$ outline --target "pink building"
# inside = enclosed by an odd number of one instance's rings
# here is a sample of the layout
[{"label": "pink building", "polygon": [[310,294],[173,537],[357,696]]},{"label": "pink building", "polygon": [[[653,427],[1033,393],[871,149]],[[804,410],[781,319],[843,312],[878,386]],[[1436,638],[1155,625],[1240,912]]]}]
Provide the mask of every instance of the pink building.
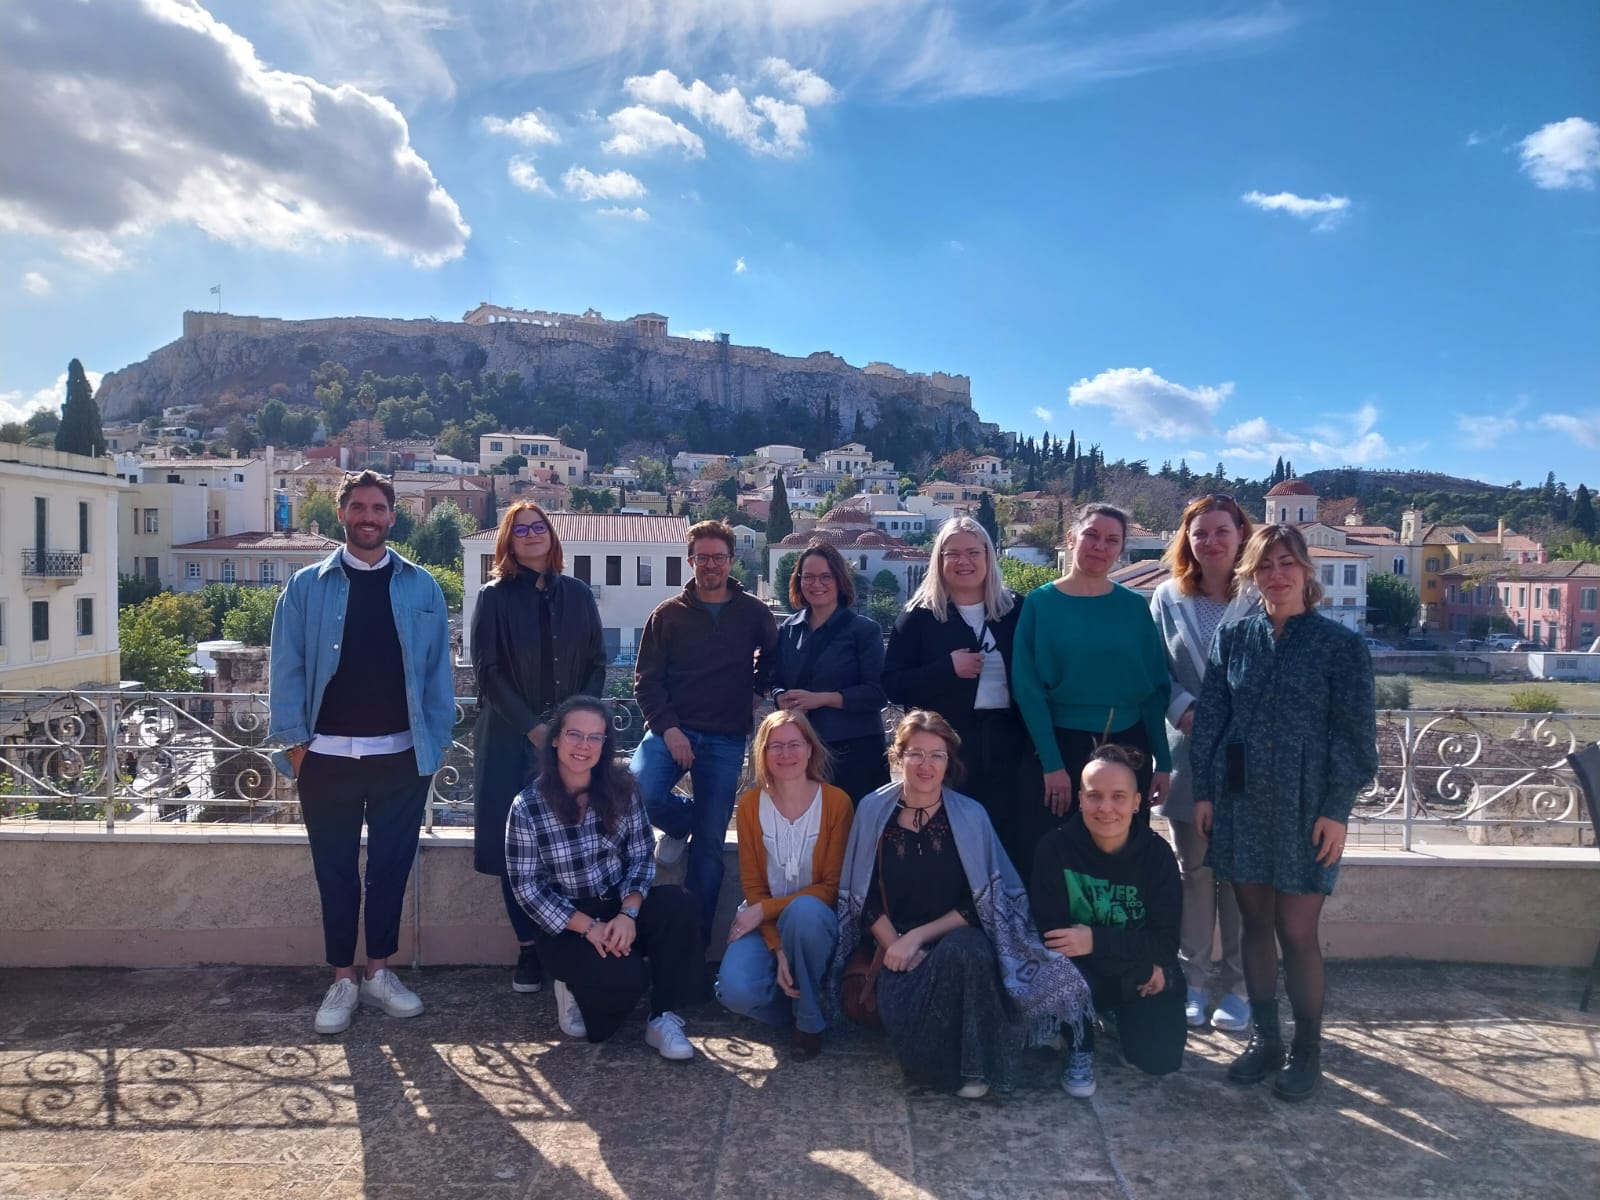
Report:
[{"label": "pink building", "polygon": [[1445,586],[1444,617],[1447,628],[1456,633],[1468,634],[1474,617],[1504,615],[1521,637],[1559,651],[1586,650],[1600,634],[1600,564],[1565,561],[1479,564],[1477,572],[1458,569],[1441,573],[1440,580]]}]

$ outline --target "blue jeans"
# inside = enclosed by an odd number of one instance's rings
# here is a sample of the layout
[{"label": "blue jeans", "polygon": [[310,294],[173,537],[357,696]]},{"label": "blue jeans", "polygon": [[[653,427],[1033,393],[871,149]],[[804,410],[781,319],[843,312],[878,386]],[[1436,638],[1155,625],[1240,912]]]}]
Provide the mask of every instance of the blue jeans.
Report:
[{"label": "blue jeans", "polygon": [[758,929],[734,941],[725,951],[716,985],[718,1001],[731,1010],[777,1026],[792,1022],[801,1032],[821,1033],[826,1025],[820,1002],[822,983],[837,942],[838,922],[834,912],[813,896],[799,896],[788,905],[776,920],[781,944],[800,997],[792,1000],[777,985],[777,961]]},{"label": "blue jeans", "polygon": [[685,773],[672,757],[664,741],[651,731],[639,744],[630,764],[650,821],[668,836],[689,839],[684,885],[701,903],[701,936],[708,940],[724,875],[723,851],[745,753],[745,738],[683,729],[695,756],[689,772],[694,798],[686,799],[672,790]]}]

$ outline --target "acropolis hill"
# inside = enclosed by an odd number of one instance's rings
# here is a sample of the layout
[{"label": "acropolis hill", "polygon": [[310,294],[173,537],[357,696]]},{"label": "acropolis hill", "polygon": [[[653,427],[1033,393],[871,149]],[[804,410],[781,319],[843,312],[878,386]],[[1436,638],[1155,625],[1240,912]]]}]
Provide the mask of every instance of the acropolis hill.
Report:
[{"label": "acropolis hill", "polygon": [[651,313],[611,321],[592,309],[580,315],[504,308],[485,302],[455,321],[345,317],[299,320],[192,311],[183,313],[183,337],[153,352],[146,360],[106,375],[96,395],[105,419],[131,419],[177,404],[205,404],[228,392],[240,397],[265,394],[276,383],[290,388],[290,399],[310,403],[309,371],[325,359],[342,363],[354,376],[367,369],[386,375],[415,373],[429,380],[446,371],[459,378],[482,371],[519,372],[529,389],[562,388],[601,400],[632,401],[646,395],[663,408],[686,410],[703,401],[720,410],[771,408],[785,401],[811,409],[830,397],[842,428],[849,429],[859,411],[867,425],[876,424],[883,403],[913,404],[931,427],[993,434],[972,410],[969,379],[963,375],[911,373],[879,361],[858,369],[827,350],[800,358],[731,343],[726,333],[709,341],[670,335],[667,316]]}]

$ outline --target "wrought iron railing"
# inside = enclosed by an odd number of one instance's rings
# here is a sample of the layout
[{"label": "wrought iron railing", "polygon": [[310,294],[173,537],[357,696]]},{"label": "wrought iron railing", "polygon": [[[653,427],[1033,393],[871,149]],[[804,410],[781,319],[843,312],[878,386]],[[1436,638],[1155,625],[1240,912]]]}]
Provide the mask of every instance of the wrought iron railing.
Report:
[{"label": "wrought iron railing", "polygon": [[[270,763],[267,699],[263,694],[82,691],[0,691],[0,823],[72,822],[74,828],[113,831],[184,822],[294,825],[301,820],[295,788]],[[1513,713],[1411,710],[1378,714],[1379,773],[1357,804],[1351,823],[1356,844],[1410,849],[1423,830],[1427,841],[1580,843],[1589,827],[1579,787],[1565,755],[1600,737],[1600,714],[1521,715]],[[477,702],[458,697],[454,739],[433,785],[426,820],[433,826],[470,826],[472,819],[472,729]],[[630,754],[643,735],[643,718],[634,700],[613,701],[618,754]]]},{"label": "wrought iron railing", "polygon": [[41,549],[36,547],[23,549],[22,575],[32,577],[57,578],[80,578],[83,573],[83,553],[75,551]]}]

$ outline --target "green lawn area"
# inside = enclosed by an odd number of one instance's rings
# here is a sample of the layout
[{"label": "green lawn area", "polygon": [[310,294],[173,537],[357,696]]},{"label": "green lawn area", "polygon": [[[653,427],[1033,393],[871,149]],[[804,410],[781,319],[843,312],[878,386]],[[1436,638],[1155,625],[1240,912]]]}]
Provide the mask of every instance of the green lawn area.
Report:
[{"label": "green lawn area", "polygon": [[[1498,680],[1416,675],[1408,675],[1412,688],[1412,709],[1429,709],[1493,710],[1509,708],[1511,694],[1520,688],[1536,687],[1553,691],[1559,696],[1563,711],[1569,713],[1600,714],[1600,684],[1552,681]],[[1379,678],[1393,677],[1388,672]]]}]

